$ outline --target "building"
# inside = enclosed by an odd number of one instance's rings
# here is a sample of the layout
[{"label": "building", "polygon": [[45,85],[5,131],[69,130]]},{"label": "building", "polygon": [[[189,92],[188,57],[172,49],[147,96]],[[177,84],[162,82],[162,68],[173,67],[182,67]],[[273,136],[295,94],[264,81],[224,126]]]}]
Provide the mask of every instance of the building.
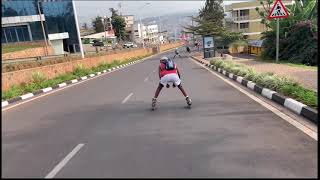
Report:
[{"label": "building", "polygon": [[145,25],[138,23],[133,26],[134,28],[134,41],[138,43],[142,43],[142,39],[145,43],[158,43],[159,41],[162,42],[164,41],[163,35],[159,36],[159,34],[158,25],[156,24]]},{"label": "building", "polygon": [[113,30],[110,30],[108,31],[97,33],[92,34],[88,35],[85,35],[81,36],[81,38],[83,41],[88,40],[91,42],[92,40],[96,40],[105,41],[103,40],[111,41],[113,45],[116,41],[116,37]]},{"label": "building", "polygon": [[142,25],[144,24],[137,23],[138,24],[134,24],[133,28],[134,32],[133,34],[134,40],[136,43],[142,43],[143,40],[147,38],[146,26]]},{"label": "building", "polygon": [[124,19],[126,24],[125,31],[126,29],[126,34],[127,34],[125,39],[130,40],[132,41],[134,38],[134,16],[132,15],[124,15],[122,16]]},{"label": "building", "polygon": [[151,43],[155,43],[158,42],[158,32],[159,34],[158,25],[156,24],[150,24],[152,25],[147,25],[146,27],[146,31],[147,41]]},{"label": "building", "polygon": [[2,44],[21,42],[44,41],[46,36],[47,41],[52,45],[58,55],[57,51],[76,52],[80,52],[78,36],[75,20],[72,0],[56,1],[58,0],[27,0],[29,1],[21,0],[2,0],[2,38],[1,40]]},{"label": "building", "polygon": [[[261,19],[257,11],[256,12],[256,7],[258,7],[261,11],[265,9],[263,7],[258,0],[257,0],[250,2],[246,2],[234,3],[225,6],[225,19],[224,23],[226,28],[234,32],[239,32],[243,33],[244,37],[249,40],[259,40],[261,37],[261,33],[267,30],[267,27],[263,24],[261,23]],[[287,1],[283,0],[284,5],[289,5],[293,3],[295,1]]]}]

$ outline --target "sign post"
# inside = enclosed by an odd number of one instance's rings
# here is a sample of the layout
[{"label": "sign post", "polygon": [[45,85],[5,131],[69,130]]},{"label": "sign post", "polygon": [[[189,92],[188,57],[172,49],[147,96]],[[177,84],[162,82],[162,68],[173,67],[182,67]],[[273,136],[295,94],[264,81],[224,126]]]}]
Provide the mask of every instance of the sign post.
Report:
[{"label": "sign post", "polygon": [[286,18],[290,15],[289,14],[285,7],[281,1],[282,0],[277,0],[274,5],[269,14],[268,18],[271,19],[277,18],[277,26],[276,43],[276,62],[278,62],[279,52],[279,18]]}]

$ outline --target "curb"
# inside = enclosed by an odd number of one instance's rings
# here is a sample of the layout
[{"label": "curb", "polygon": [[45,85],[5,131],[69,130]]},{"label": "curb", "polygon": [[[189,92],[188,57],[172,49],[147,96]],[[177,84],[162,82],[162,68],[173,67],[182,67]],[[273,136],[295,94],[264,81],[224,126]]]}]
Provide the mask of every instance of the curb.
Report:
[{"label": "curb", "polygon": [[28,93],[2,102],[2,108],[7,106],[10,104],[15,103],[22,100],[28,99],[36,95],[42,94],[62,87],[67,86],[71,84],[74,84],[81,81],[97,76],[104,74],[104,73],[113,71],[117,69],[123,68],[129,65],[131,65],[138,62],[143,61],[147,59],[165,52],[167,52],[173,49],[173,48],[162,51],[162,52],[155,54],[152,55],[139,60],[134,61],[111,68],[103,70],[102,72],[96,72],[92,74],[75,79],[67,81],[68,82],[61,83],[52,87],[48,87],[43,89],[38,90],[32,93]]},{"label": "curb", "polygon": [[286,97],[274,91],[267,88],[262,87],[251,81],[249,81],[240,76],[235,75],[226,71],[226,70],[219,68],[216,67],[216,66],[205,63],[192,56],[191,57],[191,58],[218,72],[233,80],[246,87],[267,98],[281,105],[297,114],[306,118],[316,124],[318,124],[318,111],[302,103],[291,98]]}]

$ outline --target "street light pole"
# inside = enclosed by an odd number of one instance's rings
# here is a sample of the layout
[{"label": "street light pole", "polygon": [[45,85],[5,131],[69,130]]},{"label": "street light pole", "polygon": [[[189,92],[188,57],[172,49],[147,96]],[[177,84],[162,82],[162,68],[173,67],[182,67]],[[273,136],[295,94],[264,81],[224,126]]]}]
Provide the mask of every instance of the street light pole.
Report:
[{"label": "street light pole", "polygon": [[72,0],[72,2],[74,13],[75,23],[78,35],[79,47],[80,47],[81,57],[84,58],[84,53],[81,39],[80,35],[80,31],[78,22],[76,8],[75,9],[75,4],[74,0]]},{"label": "street light pole", "polygon": [[[143,28],[141,18],[140,16],[139,20],[140,24],[140,28],[142,43],[144,49],[145,47],[143,36],[143,32],[142,34]],[[146,3],[140,8],[139,9],[139,10],[146,6],[146,5],[150,5],[151,3],[148,2]],[[141,11],[140,12],[141,14]]]}]

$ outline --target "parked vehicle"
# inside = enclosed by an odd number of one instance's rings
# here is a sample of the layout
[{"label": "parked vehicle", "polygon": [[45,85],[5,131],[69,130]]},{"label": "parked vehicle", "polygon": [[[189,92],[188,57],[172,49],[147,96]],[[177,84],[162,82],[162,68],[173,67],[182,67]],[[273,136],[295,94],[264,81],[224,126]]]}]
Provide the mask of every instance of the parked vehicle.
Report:
[{"label": "parked vehicle", "polygon": [[134,48],[138,46],[132,42],[128,42],[124,44],[123,47],[126,48]]}]

